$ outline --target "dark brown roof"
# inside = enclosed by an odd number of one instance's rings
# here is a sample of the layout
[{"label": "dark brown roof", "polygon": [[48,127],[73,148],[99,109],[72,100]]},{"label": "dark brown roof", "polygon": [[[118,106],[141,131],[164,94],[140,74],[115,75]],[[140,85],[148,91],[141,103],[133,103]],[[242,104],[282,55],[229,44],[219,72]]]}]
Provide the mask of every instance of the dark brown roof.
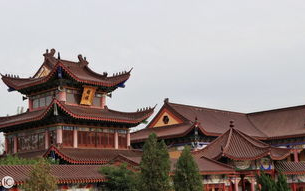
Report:
[{"label": "dark brown roof", "polygon": [[105,109],[93,108],[86,106],[76,106],[68,105],[55,99],[54,99],[52,103],[46,108],[39,110],[28,112],[30,111],[24,113],[12,116],[6,117],[0,117],[0,129],[2,128],[29,122],[40,120],[44,118],[48,112],[52,110],[55,105],[61,109],[69,115],[74,118],[81,119],[114,122],[123,123],[127,123],[136,125],[149,117],[153,112],[154,108],[150,108],[143,110],[135,112],[122,112],[111,110],[106,107]]},{"label": "dark brown roof", "polygon": [[[209,159],[204,157],[200,158],[196,158],[196,156],[194,159],[198,166],[198,167],[200,174],[204,175],[217,174],[234,174],[235,172],[234,168],[233,167],[226,164],[224,164],[215,160]],[[176,163],[177,163],[178,159],[171,159],[171,167],[172,171],[174,171]]]},{"label": "dark brown roof", "polygon": [[248,135],[253,136],[261,140],[274,139],[278,138],[299,137],[305,135],[305,105],[278,109],[252,113],[243,113],[220,110],[173,103],[166,101],[159,112],[163,109],[167,109],[177,117],[179,117],[183,122],[182,124],[159,127],[152,129],[149,128],[154,119],[152,121],[146,128],[131,134],[131,138],[132,142],[141,142],[147,138],[151,132],[155,132],[160,137],[175,137],[184,136],[183,132],[189,131],[193,126],[184,124],[194,124],[196,118],[199,124],[199,128],[206,136],[219,136],[229,129],[228,122],[233,120],[235,124],[235,129],[239,130]]},{"label": "dark brown roof", "polygon": [[228,125],[229,121],[233,120],[237,129],[243,132],[252,136],[259,137],[265,137],[266,135],[261,131],[254,126],[252,124],[248,119],[247,115],[242,113],[228,111],[212,109],[200,107],[185,105],[167,102],[165,104],[167,108],[169,108],[174,112],[179,114],[189,121],[195,121],[196,118],[202,128],[205,132],[206,135],[221,135],[229,129]]},{"label": "dark brown roof", "polygon": [[70,163],[75,164],[103,164],[107,163],[119,155],[122,155],[128,157],[140,157],[142,154],[142,152],[138,150],[131,150],[103,149],[93,149],[71,148],[57,148],[53,146],[43,155],[46,156],[50,155],[52,151],[54,151],[56,155]]},{"label": "dark brown roof", "polygon": [[42,156],[46,153],[47,149],[42,149],[44,150],[32,151],[23,152],[19,152],[16,154],[18,157],[25,158],[39,158],[44,157]]},{"label": "dark brown roof", "polygon": [[288,137],[305,136],[305,105],[300,106],[292,107],[267,111],[252,113],[247,115],[252,124],[253,124],[262,131],[270,138],[284,137]]},{"label": "dark brown roof", "polygon": [[75,62],[48,57],[43,64],[48,66],[51,70],[47,76],[36,78],[21,78],[8,75],[2,75],[2,79],[5,84],[11,88],[16,90],[20,90],[47,82],[49,80],[57,74],[59,67],[67,74],[72,78],[78,82],[86,84],[89,84],[97,86],[108,87],[113,87],[117,86],[122,83],[123,83],[129,79],[131,69],[129,72],[125,71],[112,75],[114,76],[110,76],[103,74],[99,74],[91,70],[88,66],[88,62],[84,60],[78,61],[80,62]]},{"label": "dark brown roof", "polygon": [[[201,174],[231,174],[235,173],[235,171],[232,166],[227,165],[217,161],[203,157],[201,158],[194,158],[194,159],[198,166],[198,168]],[[137,156],[135,157],[133,156],[129,157],[125,156],[122,154],[120,154],[111,161],[116,161],[127,162],[135,166],[139,166],[141,161],[141,156]],[[178,159],[170,158],[171,164],[171,171],[173,172]]]},{"label": "dark brown roof", "polygon": [[190,123],[182,123],[184,124],[180,124],[168,126],[159,127],[151,128],[145,128],[135,132],[131,133],[131,142],[133,143],[140,142],[144,142],[148,137],[151,133],[155,133],[158,137],[159,138],[165,139],[167,138],[171,138],[183,136],[190,132],[194,127],[194,124]]},{"label": "dark brown roof", "polygon": [[305,174],[305,162],[299,162],[283,161],[277,161],[275,164],[275,166],[276,170],[283,173],[284,174],[294,174],[292,175],[301,174]]},{"label": "dark brown roof", "polygon": [[198,157],[202,156],[216,160],[224,156],[230,158],[234,160],[254,160],[266,156],[270,156],[271,159],[276,160],[281,160],[285,158],[290,155],[291,151],[290,149],[280,148],[273,147],[252,137],[247,135],[236,129],[231,128],[226,132],[217,138],[204,148],[201,150],[193,153]]},{"label": "dark brown roof", "polygon": [[[68,183],[86,183],[103,182],[106,180],[104,176],[98,172],[100,167],[99,165],[51,165],[51,173],[57,180],[59,184]],[[28,179],[32,169],[32,165],[0,165],[0,179],[1,179],[6,176],[10,176],[15,180],[15,184],[21,184],[25,182],[27,178]],[[1,181],[0,184],[1,186]]]}]

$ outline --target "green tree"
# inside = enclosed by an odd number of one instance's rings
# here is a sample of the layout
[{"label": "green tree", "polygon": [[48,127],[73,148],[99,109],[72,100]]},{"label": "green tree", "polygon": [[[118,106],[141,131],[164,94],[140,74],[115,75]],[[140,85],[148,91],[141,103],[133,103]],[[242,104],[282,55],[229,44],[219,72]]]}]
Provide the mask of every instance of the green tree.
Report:
[{"label": "green tree", "polygon": [[154,191],[167,191],[171,190],[169,173],[170,171],[170,163],[169,156],[166,145],[163,140],[159,142],[157,141],[157,137],[154,133],[149,136],[143,147],[143,154],[142,159],[140,165],[140,175],[139,180],[140,178],[139,190]]},{"label": "green tree", "polygon": [[114,166],[107,166],[101,167],[100,172],[101,173],[105,175],[108,180],[106,183],[106,186],[109,190],[114,191],[136,191],[137,185],[137,177],[136,173],[128,169],[126,164],[123,164],[118,167]]},{"label": "green tree", "polygon": [[53,191],[57,189],[56,179],[50,173],[51,169],[50,168],[50,164],[43,159],[39,159],[37,163],[33,165],[33,169],[32,170],[29,179],[28,178],[23,186],[24,191],[49,191]]},{"label": "green tree", "polygon": [[274,180],[268,175],[267,175],[263,172],[261,172],[260,175],[256,175],[256,179],[258,184],[259,187],[260,185],[260,190],[263,191],[277,191],[276,188],[276,184]]},{"label": "green tree", "polygon": [[37,163],[37,160],[31,159],[20,158],[16,155],[7,155],[6,157],[0,158],[0,165],[28,165]]},{"label": "green tree", "polygon": [[290,190],[287,182],[287,177],[280,172],[278,176],[278,179],[276,185],[276,190],[279,191],[288,191]]},{"label": "green tree", "polygon": [[43,158],[30,159],[26,158],[21,158],[17,156],[19,155],[7,155],[6,157],[0,158],[0,165],[31,165],[35,164],[40,160],[44,160],[48,163],[53,164],[59,164],[59,160],[55,160],[50,158],[45,159]]},{"label": "green tree", "polygon": [[175,191],[202,191],[203,187],[202,182],[202,178],[199,172],[197,164],[194,160],[189,147],[185,147],[183,151],[176,164],[175,174],[173,178]]}]

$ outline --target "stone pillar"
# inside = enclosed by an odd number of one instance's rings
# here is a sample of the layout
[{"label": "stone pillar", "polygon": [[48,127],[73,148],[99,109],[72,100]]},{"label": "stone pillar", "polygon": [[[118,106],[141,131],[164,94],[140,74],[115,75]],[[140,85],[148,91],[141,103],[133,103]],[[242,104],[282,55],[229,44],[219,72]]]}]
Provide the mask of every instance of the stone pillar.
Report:
[{"label": "stone pillar", "polygon": [[78,132],[76,128],[74,128],[73,131],[73,147],[76,148],[78,147]]},{"label": "stone pillar", "polygon": [[48,149],[49,147],[49,133],[47,129],[45,132],[45,149]]},{"label": "stone pillar", "polygon": [[114,136],[114,141],[115,149],[118,149],[119,145],[118,140],[118,133],[116,130],[114,134],[115,138]]},{"label": "stone pillar", "polygon": [[56,136],[57,140],[56,141],[57,144],[62,144],[63,143],[62,134],[62,128],[60,127],[61,128],[57,128],[56,131]]},{"label": "stone pillar", "polygon": [[17,136],[14,136],[13,138],[13,142],[14,146],[13,149],[13,153],[17,153],[18,148],[17,145]]},{"label": "stone pillar", "polygon": [[294,162],[299,162],[298,153],[297,149],[295,149],[293,150],[294,154]]},{"label": "stone pillar", "polygon": [[106,105],[106,94],[103,94],[100,101],[101,101],[101,108],[104,109]]},{"label": "stone pillar", "polygon": [[131,131],[127,130],[127,148],[131,147],[130,146],[130,132]]}]

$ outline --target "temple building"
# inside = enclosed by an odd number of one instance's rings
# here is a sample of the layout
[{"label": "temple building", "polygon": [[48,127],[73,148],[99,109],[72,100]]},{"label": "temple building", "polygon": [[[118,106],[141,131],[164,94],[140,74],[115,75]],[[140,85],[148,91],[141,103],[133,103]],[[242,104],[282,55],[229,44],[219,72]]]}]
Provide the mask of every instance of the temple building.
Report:
[{"label": "temple building", "polygon": [[[61,59],[59,53],[57,58],[55,58],[55,50],[53,49],[43,54],[44,62],[35,74],[29,78],[21,78],[16,75],[2,75],[2,80],[8,87],[8,91],[18,91],[23,95],[23,99],[28,101],[28,108],[26,112],[15,115],[2,117],[0,119],[0,132],[3,132],[5,136],[5,155],[11,154],[29,158],[40,157],[50,157],[59,161],[60,164],[69,164],[74,165],[81,164],[85,165],[96,164],[105,164],[120,154],[129,157],[141,156],[141,152],[130,148],[130,128],[138,125],[147,119],[153,112],[154,108],[146,107],[148,108],[139,109],[135,112],[124,112],[113,110],[107,107],[106,99],[112,92],[118,88],[124,88],[127,80],[129,79],[131,71],[123,71],[110,76],[106,72],[99,74],[90,69],[88,61],[79,54],[77,62],[69,61]],[[75,166],[60,166],[55,168],[65,170],[69,168],[80,168]],[[96,180],[105,181],[99,175]],[[87,169],[96,171],[95,166]],[[81,179],[81,175],[74,175]]]},{"label": "temple building", "polygon": [[193,150],[193,154],[196,159],[198,166],[204,166],[204,162],[197,159],[208,159],[214,162],[229,166],[233,169],[233,173],[226,170],[219,171],[216,167],[207,174],[202,171],[203,181],[205,184],[205,190],[211,191],[220,190],[236,190],[244,191],[249,190],[253,191],[256,187],[255,175],[262,171],[276,178],[278,171],[286,174],[292,190],[305,190],[305,153],[303,149],[305,146],[305,105],[252,113],[243,113],[213,109],[195,106],[173,103],[168,98],[164,100],[164,104],[156,115],[147,126],[147,127],[131,134],[131,144],[133,148],[141,149],[149,134],[155,133],[159,139],[163,139],[168,147],[171,158],[178,158],[185,145],[189,145]]},{"label": "temple building", "polygon": [[[10,116],[0,117],[0,130],[5,136],[5,152],[3,156],[14,155],[24,158],[34,158],[41,157],[55,159],[59,164],[51,165],[51,174],[56,178],[59,190],[67,190],[92,191],[102,190],[107,178],[98,172],[101,165],[117,165],[126,163],[130,169],[138,172],[141,160],[143,144],[150,134],[154,133],[167,144],[170,155],[171,167],[170,175],[174,175],[175,165],[182,151],[186,145],[191,146],[193,155],[198,167],[206,191],[254,191],[258,185],[255,176],[263,171],[276,179],[279,172],[285,174],[292,191],[300,191],[305,190],[305,117],[305,106],[299,106],[252,113],[241,113],[174,103],[165,98],[164,104],[156,115],[144,129],[130,133],[130,128],[134,127],[147,120],[154,113],[154,108],[147,107],[133,112],[124,112],[113,110],[107,107],[106,100],[114,90],[125,87],[125,83],[129,79],[131,71],[123,71],[110,76],[106,72],[99,74],[91,70],[85,57],[78,55],[78,62],[63,60],[59,54],[55,57],[56,51],[53,49],[44,53],[44,62],[35,74],[29,78],[21,78],[16,75],[2,75],[2,80],[8,87],[8,91],[18,91],[28,103],[28,108],[25,112]],[[32,169],[31,165],[0,165],[0,180],[7,175],[15,179],[14,187],[10,190],[20,191],[20,185],[26,181]],[[4,186],[0,182],[0,191]]]}]

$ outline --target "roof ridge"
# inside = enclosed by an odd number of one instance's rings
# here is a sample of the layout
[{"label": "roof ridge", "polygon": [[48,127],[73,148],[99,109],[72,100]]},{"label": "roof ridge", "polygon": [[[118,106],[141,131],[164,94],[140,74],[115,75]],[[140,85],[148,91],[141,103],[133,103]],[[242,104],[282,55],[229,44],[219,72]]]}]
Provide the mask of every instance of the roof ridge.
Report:
[{"label": "roof ridge", "polygon": [[[241,137],[253,145],[260,148],[270,148],[270,145],[259,140],[254,138],[255,137],[252,137],[246,134],[239,130],[235,129],[234,129]],[[248,139],[251,139],[264,145],[266,146],[263,147],[259,146],[252,143],[251,140]]]},{"label": "roof ridge", "polygon": [[194,125],[190,123],[189,124],[185,123],[181,123],[179,124],[175,124],[166,126],[162,126],[150,128],[145,127],[145,128],[140,129],[137,131],[132,132],[131,134],[134,134],[144,130],[149,130],[160,129],[164,129],[169,128],[176,127],[184,125]]},{"label": "roof ridge", "polygon": [[226,144],[222,150],[222,152],[221,150],[222,154],[226,151],[228,150],[229,145],[231,141],[233,130],[233,128],[230,128],[229,131],[229,135],[227,139]]},{"label": "roof ridge", "polygon": [[216,163],[225,167],[227,167],[233,169],[234,169],[233,166],[220,162],[216,160],[214,160],[204,156],[200,157],[201,160],[203,158],[215,163]]},{"label": "roof ridge", "polygon": [[248,116],[264,113],[269,113],[274,112],[285,111],[293,109],[301,108],[305,107],[305,105],[294,105],[296,106],[292,106],[281,108],[279,108],[267,110],[260,111],[248,113],[245,114]]},{"label": "roof ridge", "polygon": [[196,106],[184,104],[182,104],[169,102],[166,104],[173,105],[184,107],[189,107],[195,109],[199,109],[211,111],[215,111],[229,113],[233,113],[242,115],[246,115],[246,113],[232,111],[219,109],[208,108],[206,107]]}]

